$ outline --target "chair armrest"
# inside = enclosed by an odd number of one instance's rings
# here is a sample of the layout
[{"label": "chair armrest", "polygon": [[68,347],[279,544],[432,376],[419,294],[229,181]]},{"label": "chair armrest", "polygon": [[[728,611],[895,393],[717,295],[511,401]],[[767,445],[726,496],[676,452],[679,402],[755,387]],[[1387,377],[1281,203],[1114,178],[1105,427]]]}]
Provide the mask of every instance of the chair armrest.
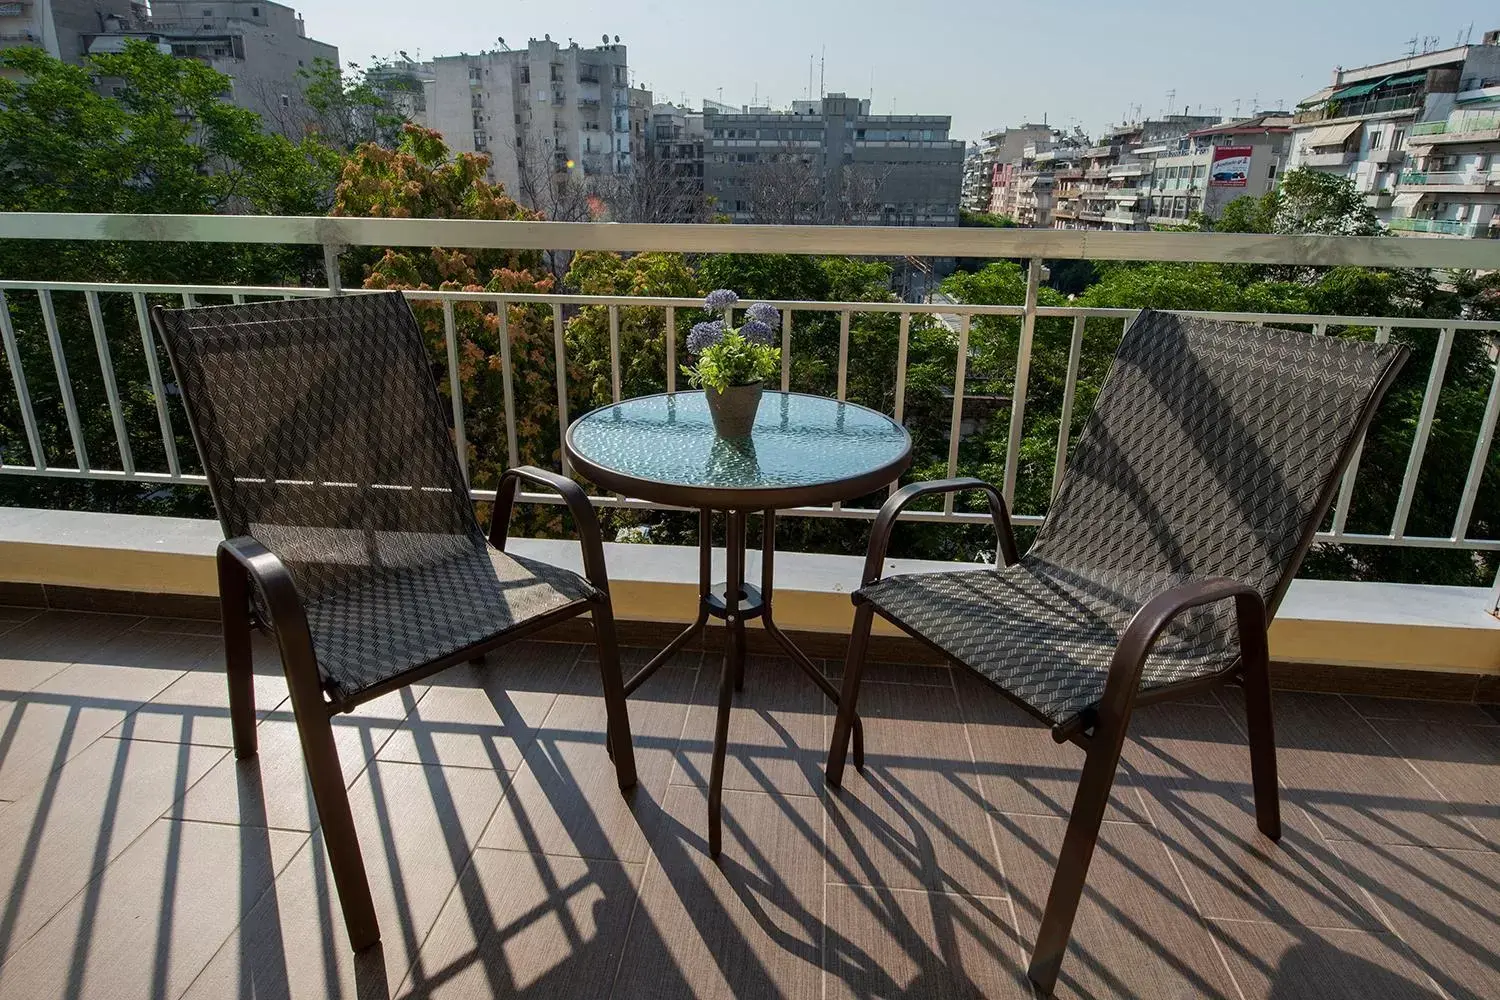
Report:
[{"label": "chair armrest", "polygon": [[232,585],[231,576],[237,567],[258,588],[266,603],[266,610],[271,619],[267,624],[279,633],[284,629],[294,632],[307,633],[306,616],[302,599],[291,574],[281,559],[253,538],[243,536],[222,541],[217,548],[217,557],[221,594],[225,593],[226,584]]},{"label": "chair armrest", "polygon": [[597,515],[582,488],[574,481],[559,474],[531,466],[519,466],[506,470],[501,476],[491,523],[490,542],[498,549],[504,551],[508,534],[508,528],[517,490],[521,480],[552,488],[561,495],[573,518],[581,546],[586,577],[591,585],[607,597],[610,593],[602,546],[602,541]]},{"label": "chair armrest", "polygon": [[1135,613],[1119,640],[1112,658],[1104,693],[1097,711],[1101,720],[1124,718],[1136,694],[1145,661],[1162,631],[1184,612],[1193,608],[1230,599],[1235,600],[1241,661],[1266,657],[1268,617],[1263,598],[1254,588],[1233,579],[1219,577],[1192,581],[1163,591],[1149,600]]},{"label": "chair armrest", "polygon": [[930,495],[973,490],[982,492],[986,496],[997,535],[997,565],[1009,565],[1017,562],[1018,554],[1008,510],[1001,495],[991,484],[977,478],[956,478],[911,484],[896,491],[881,508],[873,526],[861,586],[867,586],[879,581],[894,525],[902,511],[917,499]]}]

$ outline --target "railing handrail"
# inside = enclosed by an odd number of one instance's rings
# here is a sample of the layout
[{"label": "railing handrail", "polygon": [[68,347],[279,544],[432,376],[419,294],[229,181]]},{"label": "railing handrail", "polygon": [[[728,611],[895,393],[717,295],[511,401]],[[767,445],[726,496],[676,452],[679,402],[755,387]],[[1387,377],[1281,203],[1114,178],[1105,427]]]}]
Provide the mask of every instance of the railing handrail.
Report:
[{"label": "railing handrail", "polygon": [[499,221],[277,216],[161,215],[69,213],[0,213],[0,239],[97,240],[317,245],[332,249],[353,246],[441,246],[546,250],[671,251],[702,253],[776,253],[892,257],[908,256],[1119,260],[1437,268],[1500,269],[1500,246],[1487,242],[1410,241],[1373,237],[1209,233],[1179,233],[966,227],[808,226]]}]

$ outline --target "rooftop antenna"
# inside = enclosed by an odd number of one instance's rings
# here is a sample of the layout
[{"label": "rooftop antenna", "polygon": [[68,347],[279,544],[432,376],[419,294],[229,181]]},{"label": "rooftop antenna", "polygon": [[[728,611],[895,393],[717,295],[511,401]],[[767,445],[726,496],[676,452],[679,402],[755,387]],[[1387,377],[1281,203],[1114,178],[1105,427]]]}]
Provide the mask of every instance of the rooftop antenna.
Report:
[{"label": "rooftop antenna", "polygon": [[1236,98],[1234,102],[1234,116],[1239,118],[1242,104],[1242,98]]},{"label": "rooftop antenna", "polygon": [[1410,39],[1408,41],[1408,58],[1414,57],[1417,53],[1418,39],[1415,35]]},{"label": "rooftop antenna", "polygon": [[822,53],[819,60],[819,96],[820,98],[826,94],[825,81],[826,45],[822,46]]},{"label": "rooftop antenna", "polygon": [[1167,109],[1166,113],[1167,117],[1171,117],[1173,111],[1175,99],[1177,93],[1174,87],[1166,92],[1167,102]]},{"label": "rooftop antenna", "polygon": [[809,74],[807,92],[807,99],[810,101],[812,97],[813,73],[814,58],[811,53],[809,56]]}]

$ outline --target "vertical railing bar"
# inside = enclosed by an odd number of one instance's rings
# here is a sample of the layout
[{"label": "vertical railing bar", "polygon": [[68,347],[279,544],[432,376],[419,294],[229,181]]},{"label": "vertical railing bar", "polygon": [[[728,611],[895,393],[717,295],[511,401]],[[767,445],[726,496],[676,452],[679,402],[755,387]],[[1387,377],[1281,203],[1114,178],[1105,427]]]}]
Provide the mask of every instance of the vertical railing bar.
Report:
[{"label": "vertical railing bar", "polygon": [[53,358],[55,372],[58,379],[60,393],[64,403],[65,415],[78,464],[78,472],[91,472],[87,452],[82,433],[76,400],[71,384],[51,292],[46,290],[39,290],[38,295],[49,345]]},{"label": "vertical railing bar", "polygon": [[341,295],[343,292],[339,259],[343,248],[335,244],[324,244],[323,249],[325,276],[329,290],[335,295]]},{"label": "vertical railing bar", "polygon": [[666,373],[667,393],[675,393],[677,373],[675,307],[668,305],[665,309]]},{"label": "vertical railing bar", "polygon": [[[909,341],[911,313],[903,312],[900,317],[898,341],[898,355],[896,363],[896,377],[893,414],[896,423],[903,424],[906,392],[906,380],[909,351]],[[899,481],[891,483],[890,492],[893,493],[901,486]]]},{"label": "vertical railing bar", "polygon": [[[953,478],[957,475],[960,432],[963,412],[967,357],[971,320],[970,313],[961,313],[956,359],[956,370],[954,388],[954,398],[950,426],[950,437],[947,467],[947,478]],[[943,509],[944,515],[951,515],[954,510],[954,493],[945,494]]]},{"label": "vertical railing bar", "polygon": [[[181,295],[183,308],[191,309],[199,307],[197,297],[194,293],[186,292]],[[289,299],[291,296],[287,296]]]},{"label": "vertical railing bar", "polygon": [[560,462],[564,475],[570,474],[570,468],[564,443],[569,422],[568,411],[566,356],[564,329],[564,320],[561,303],[553,303],[553,317],[554,350],[560,438],[559,443]]},{"label": "vertical railing bar", "polygon": [[613,402],[619,402],[621,398],[621,373],[620,352],[619,309],[618,305],[610,305],[608,309],[609,325],[609,341],[611,368],[611,389]]},{"label": "vertical railing bar", "polygon": [[[1365,443],[1365,435],[1363,433],[1355,446],[1341,484],[1340,491],[1336,502],[1332,533],[1336,536],[1342,535],[1345,531],[1352,501],[1352,497]],[[1388,343],[1391,335],[1391,326],[1379,326],[1376,331],[1375,342],[1381,344]]]},{"label": "vertical railing bar", "polygon": [[850,338],[851,310],[846,309],[841,312],[840,325],[837,382],[837,399],[841,402],[846,401],[847,391]]},{"label": "vertical railing bar", "polygon": [[1466,537],[1480,484],[1483,477],[1500,412],[1500,363],[1497,363],[1470,466],[1456,517],[1452,536],[1455,541],[1463,541]]},{"label": "vertical railing bar", "polygon": [[155,345],[145,293],[135,292],[133,298],[145,358],[155,403],[169,473],[175,477],[181,474],[178,454],[166,396],[166,390]]},{"label": "vertical railing bar", "polygon": [[134,476],[135,466],[116,377],[99,300],[99,294],[95,291],[85,291],[85,298],[87,310],[95,342],[112,423],[117,439],[122,471],[128,476]]},{"label": "vertical railing bar", "polygon": [[1035,328],[1036,312],[1042,266],[1041,258],[1031,258],[1029,262],[1024,307],[1017,358],[1008,443],[1005,460],[1002,495],[1007,505],[1014,509],[1014,499],[1030,365]]},{"label": "vertical railing bar", "polygon": [[1066,373],[1051,495],[1054,499],[1059,491],[1066,469],[1072,417],[1075,400],[1078,373],[1081,357],[1081,350],[1087,318],[1081,314],[1075,317],[1071,338]]},{"label": "vertical railing bar", "polygon": [[0,335],[9,365],[34,466],[39,472],[46,469],[44,451],[36,421],[8,303],[4,292],[0,290]]},{"label": "vertical railing bar", "polygon": [[781,312],[781,391],[790,392],[792,315],[792,311],[784,308]]},{"label": "vertical railing bar", "polygon": [[231,297],[233,304],[238,305],[243,305],[246,301],[246,296],[242,293],[233,293]]},{"label": "vertical railing bar", "polygon": [[1410,454],[1392,527],[1391,536],[1396,539],[1403,538],[1415,493],[1417,479],[1430,435],[1455,333],[1455,328],[1449,327],[1441,329],[1437,349],[1422,404],[1416,434]]},{"label": "vertical railing bar", "polygon": [[498,319],[498,337],[501,361],[502,393],[506,431],[508,468],[514,468],[520,465],[518,445],[518,432],[516,427],[511,348],[508,327],[508,303],[502,299],[497,303]]},{"label": "vertical railing bar", "polygon": [[454,427],[455,445],[461,470],[466,483],[470,480],[467,459],[467,444],[465,428],[461,378],[459,370],[459,356],[453,300],[444,299],[442,303],[445,341]]},{"label": "vertical railing bar", "polygon": [[1488,607],[1490,614],[1500,617],[1500,571],[1497,571],[1495,582],[1488,601]]},{"label": "vertical railing bar", "polygon": [[1317,336],[1324,336],[1327,332],[1327,323],[1317,323],[1313,325],[1313,334]]}]

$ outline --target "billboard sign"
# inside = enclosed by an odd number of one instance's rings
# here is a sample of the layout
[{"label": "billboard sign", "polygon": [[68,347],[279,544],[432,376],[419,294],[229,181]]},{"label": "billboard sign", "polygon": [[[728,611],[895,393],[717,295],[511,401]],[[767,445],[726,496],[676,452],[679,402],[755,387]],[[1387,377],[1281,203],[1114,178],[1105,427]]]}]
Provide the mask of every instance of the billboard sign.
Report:
[{"label": "billboard sign", "polygon": [[1214,149],[1209,175],[1209,186],[1228,187],[1247,187],[1253,148],[1248,146],[1221,146]]}]

